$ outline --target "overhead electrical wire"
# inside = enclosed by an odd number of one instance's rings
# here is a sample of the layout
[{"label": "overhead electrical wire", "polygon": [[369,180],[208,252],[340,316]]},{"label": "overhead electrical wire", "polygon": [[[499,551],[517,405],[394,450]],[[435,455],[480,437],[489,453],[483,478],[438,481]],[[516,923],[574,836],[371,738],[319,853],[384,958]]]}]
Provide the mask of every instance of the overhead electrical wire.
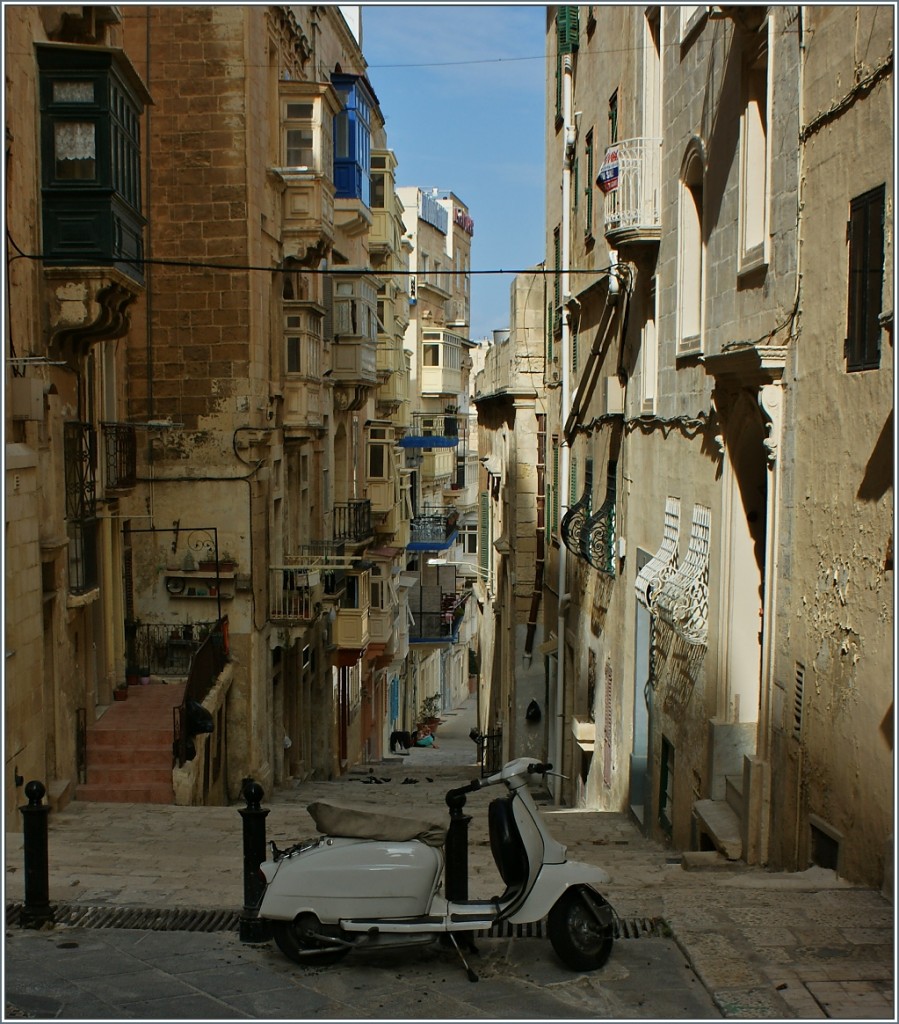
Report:
[{"label": "overhead electrical wire", "polygon": [[[561,273],[561,269],[549,268],[538,265],[520,269],[504,268],[459,270],[447,269],[425,271],[403,268],[369,268],[333,266],[312,268],[294,265],[267,266],[248,264],[233,264],[193,260],[158,258],[142,258],[122,255],[105,257],[106,261],[128,264],[179,267],[187,269],[230,271],[235,272],[298,273],[317,275],[358,276],[363,273],[378,277],[389,276],[461,276],[516,275],[533,274],[548,275]],[[7,230],[7,239],[19,255],[10,258],[9,263],[18,258],[41,262],[47,258],[43,253],[27,253],[19,246]],[[610,267],[572,269],[568,272],[602,275],[611,273],[614,268]]]}]

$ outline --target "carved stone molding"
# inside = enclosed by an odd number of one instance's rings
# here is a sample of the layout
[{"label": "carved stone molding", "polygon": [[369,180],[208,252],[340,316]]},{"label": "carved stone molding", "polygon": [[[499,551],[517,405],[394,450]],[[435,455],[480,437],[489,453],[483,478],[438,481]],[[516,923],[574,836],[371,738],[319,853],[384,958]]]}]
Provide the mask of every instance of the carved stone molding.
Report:
[{"label": "carved stone molding", "polygon": [[51,351],[64,357],[87,354],[91,346],[101,341],[119,338],[125,335],[130,327],[129,306],[133,304],[141,293],[141,289],[129,278],[113,268],[91,268],[48,268],[44,270],[49,336]]}]

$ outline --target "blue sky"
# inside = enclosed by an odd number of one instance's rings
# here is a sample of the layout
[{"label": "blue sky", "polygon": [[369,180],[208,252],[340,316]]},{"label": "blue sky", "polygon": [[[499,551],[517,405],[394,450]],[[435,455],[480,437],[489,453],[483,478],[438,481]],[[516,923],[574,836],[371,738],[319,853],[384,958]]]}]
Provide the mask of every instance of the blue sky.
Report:
[{"label": "blue sky", "polygon": [[[523,269],[544,259],[544,89],[545,5],[464,5],[365,5],[362,9],[362,48],[369,66],[369,76],[385,116],[389,145],[398,159],[397,184],[450,189],[466,203],[476,224],[472,250],[472,270]],[[508,325],[511,275],[472,276],[471,338],[478,339]]]}]

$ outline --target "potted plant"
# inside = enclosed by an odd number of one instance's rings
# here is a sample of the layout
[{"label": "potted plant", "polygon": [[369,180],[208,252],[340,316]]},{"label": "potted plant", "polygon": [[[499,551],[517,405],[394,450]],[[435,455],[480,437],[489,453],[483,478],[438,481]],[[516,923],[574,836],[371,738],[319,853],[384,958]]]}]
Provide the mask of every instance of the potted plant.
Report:
[{"label": "potted plant", "polygon": [[123,682],[118,682],[113,691],[113,697],[115,701],[120,701],[127,700],[128,696],[128,689],[127,684]]},{"label": "potted plant", "polygon": [[424,699],[420,707],[418,717],[419,724],[430,726],[433,730],[440,722],[439,714],[441,709],[441,700],[439,692],[433,695]]}]

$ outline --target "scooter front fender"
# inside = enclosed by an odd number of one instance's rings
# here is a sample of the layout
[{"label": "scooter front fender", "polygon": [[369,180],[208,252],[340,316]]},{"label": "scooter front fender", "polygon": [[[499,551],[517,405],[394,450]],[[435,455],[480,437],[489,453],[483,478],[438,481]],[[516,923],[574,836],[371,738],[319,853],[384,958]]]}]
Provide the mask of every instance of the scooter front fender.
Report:
[{"label": "scooter front fender", "polygon": [[598,867],[577,862],[568,861],[561,864],[543,864],[532,890],[522,905],[508,920],[514,924],[535,922],[545,917],[565,890],[573,886],[585,884],[596,889],[609,883],[611,878],[604,870]]}]

